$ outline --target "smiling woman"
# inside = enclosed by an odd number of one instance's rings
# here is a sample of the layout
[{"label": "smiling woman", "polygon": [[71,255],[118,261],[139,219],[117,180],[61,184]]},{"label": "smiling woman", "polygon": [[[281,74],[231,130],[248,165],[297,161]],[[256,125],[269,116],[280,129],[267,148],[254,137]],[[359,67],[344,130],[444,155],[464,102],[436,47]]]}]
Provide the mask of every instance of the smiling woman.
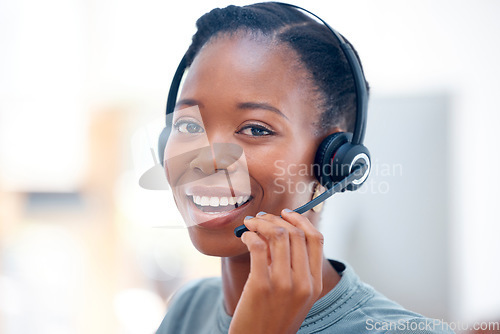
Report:
[{"label": "smiling woman", "polygon": [[[321,215],[317,207],[301,215],[286,208],[293,208],[311,200],[323,186],[313,172],[292,173],[283,166],[313,166],[320,143],[333,134],[354,131],[356,119],[356,87],[348,61],[332,31],[295,8],[278,3],[262,3],[243,7],[231,6],[209,12],[197,21],[198,30],[184,59],[189,69],[172,117],[172,122],[163,157],[167,178],[172,188],[176,204],[186,223],[192,242],[199,251],[208,255],[221,257],[222,277],[195,281],[176,293],[158,333],[358,333],[370,332],[366,321],[402,323],[397,331],[408,332],[406,324],[431,324],[429,319],[404,309],[362,282],[348,265],[325,258],[323,254],[323,235],[316,229]],[[278,174],[286,179],[287,184],[308,186],[286,191],[276,182]],[[244,223],[248,229],[240,239],[234,236],[234,229]],[[450,332],[433,322],[434,329],[424,333]]]}]

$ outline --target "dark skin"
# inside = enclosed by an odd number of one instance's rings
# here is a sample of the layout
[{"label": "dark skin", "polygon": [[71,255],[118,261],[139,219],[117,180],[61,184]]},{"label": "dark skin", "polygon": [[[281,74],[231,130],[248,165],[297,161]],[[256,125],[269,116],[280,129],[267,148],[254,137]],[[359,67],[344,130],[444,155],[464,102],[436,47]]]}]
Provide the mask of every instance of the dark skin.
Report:
[{"label": "dark skin", "polygon": [[[229,333],[296,333],[314,303],[336,286],[340,277],[323,256],[323,237],[316,227],[320,216],[311,210],[302,215],[282,210],[295,208],[310,200],[317,181],[313,175],[293,172],[284,176],[289,186],[283,191],[285,183],[276,183],[277,175],[283,175],[280,166],[309,166],[313,163],[316,149],[324,136],[318,136],[313,125],[320,112],[317,108],[316,97],[306,71],[302,69],[293,51],[283,45],[278,45],[263,38],[250,38],[242,34],[219,36],[205,45],[196,57],[188,73],[180,95],[174,122],[174,128],[165,150],[167,173],[177,206],[186,221],[191,239],[196,248],[205,254],[221,257],[225,312],[233,317]],[[202,190],[214,185],[224,185],[223,169],[231,173],[234,188],[246,188],[251,194],[249,201],[229,214],[193,214],[197,209],[186,195],[190,191],[189,184],[199,184]],[[201,153],[190,156],[180,169],[167,160],[181,151],[207,146],[215,143],[230,143],[242,148],[248,170],[243,169],[238,163],[224,165],[224,155],[212,149],[212,155]],[[239,239],[234,236],[233,229],[243,223],[250,229]],[[200,112],[182,112],[192,106],[198,106]],[[246,215],[256,218],[245,219]]]}]

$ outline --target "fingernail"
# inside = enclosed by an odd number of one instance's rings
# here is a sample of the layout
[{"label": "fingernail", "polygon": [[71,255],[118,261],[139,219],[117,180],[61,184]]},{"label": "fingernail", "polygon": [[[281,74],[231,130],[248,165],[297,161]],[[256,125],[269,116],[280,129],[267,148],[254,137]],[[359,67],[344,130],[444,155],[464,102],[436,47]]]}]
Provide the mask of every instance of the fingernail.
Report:
[{"label": "fingernail", "polygon": [[256,214],[256,216],[259,216],[264,215],[267,213],[262,211]]},{"label": "fingernail", "polygon": [[287,208],[284,209],[283,210],[283,211],[288,213],[293,211]]},{"label": "fingernail", "polygon": [[247,216],[243,219],[246,220],[248,220],[254,218],[253,216]]}]

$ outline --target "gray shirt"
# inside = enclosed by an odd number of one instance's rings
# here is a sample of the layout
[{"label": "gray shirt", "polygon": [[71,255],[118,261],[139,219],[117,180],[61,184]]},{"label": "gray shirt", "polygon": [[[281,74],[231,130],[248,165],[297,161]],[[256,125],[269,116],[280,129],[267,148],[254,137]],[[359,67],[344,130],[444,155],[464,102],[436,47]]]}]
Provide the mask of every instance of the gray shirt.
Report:
[{"label": "gray shirt", "polygon": [[[331,260],[329,261],[341,276],[339,283],[327,294],[314,304],[297,333],[338,333],[342,334],[405,333],[423,334],[454,333],[443,323],[438,321],[407,310],[376,291],[370,286],[362,282],[350,266]],[[197,280],[189,283],[180,289],[173,297],[165,317],[156,334],[219,334],[228,333],[230,323],[232,318],[224,310],[221,277]]]}]

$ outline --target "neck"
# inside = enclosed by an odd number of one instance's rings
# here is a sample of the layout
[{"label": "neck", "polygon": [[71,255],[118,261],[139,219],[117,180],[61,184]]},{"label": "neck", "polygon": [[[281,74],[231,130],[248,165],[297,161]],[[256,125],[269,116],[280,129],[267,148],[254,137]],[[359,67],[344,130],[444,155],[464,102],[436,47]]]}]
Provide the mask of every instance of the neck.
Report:
[{"label": "neck", "polygon": [[[232,317],[242,293],[245,284],[250,272],[250,257],[248,253],[234,257],[225,257],[221,258],[222,280],[224,299],[224,304],[226,312]],[[340,280],[340,276],[331,265],[325,257],[323,260],[323,268],[322,272],[323,278],[323,285],[322,292],[318,298],[318,300],[332,290]]]},{"label": "neck", "polygon": [[227,313],[232,317],[242,293],[245,284],[250,272],[250,257],[248,253],[235,257],[225,257],[221,258],[221,264],[222,280],[224,300],[224,305]]}]

